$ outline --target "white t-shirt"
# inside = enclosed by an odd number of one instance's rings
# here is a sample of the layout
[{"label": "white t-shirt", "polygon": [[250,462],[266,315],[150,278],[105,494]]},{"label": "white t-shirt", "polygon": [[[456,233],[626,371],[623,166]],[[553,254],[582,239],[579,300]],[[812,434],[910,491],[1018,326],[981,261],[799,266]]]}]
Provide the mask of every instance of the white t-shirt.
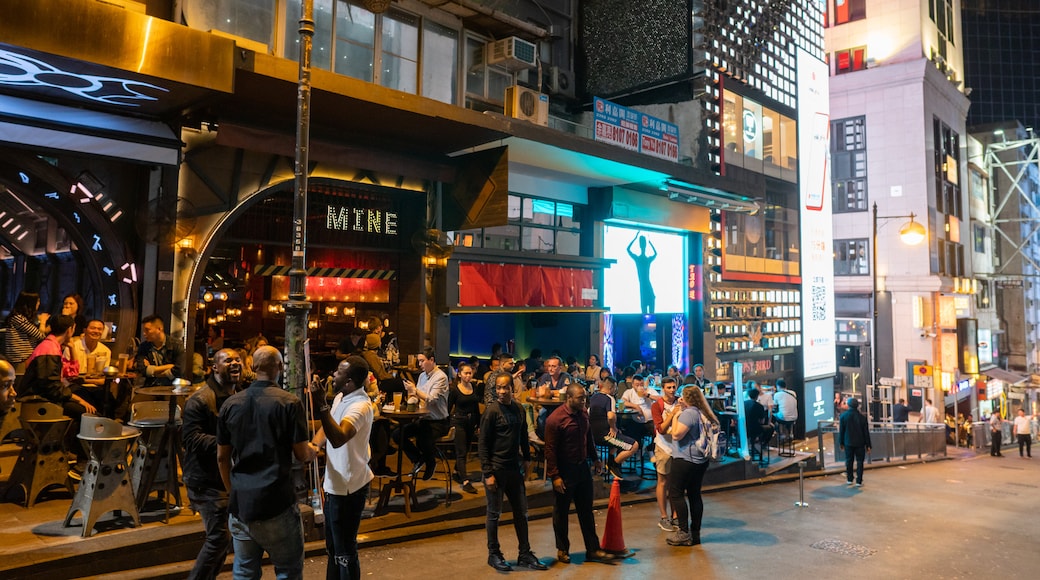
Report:
[{"label": "white t-shirt", "polygon": [[778,390],[774,396],[774,400],[776,407],[775,413],[778,419],[784,421],[795,421],[798,417],[797,399],[792,393],[786,390]]},{"label": "white t-shirt", "polygon": [[97,359],[103,361],[102,369],[111,365],[111,353],[110,349],[99,341],[93,351],[88,352],[83,336],[75,336],[69,344],[73,359],[79,363],[80,372],[86,374],[93,374],[96,369],[87,369],[87,357],[91,354],[95,355]]},{"label": "white t-shirt", "polygon": [[339,424],[346,417],[358,432],[346,443],[335,449],[330,442],[326,442],[327,465],[323,488],[326,492],[334,495],[345,496],[357,491],[372,480],[374,476],[368,464],[370,458],[369,441],[373,419],[373,409],[369,398],[363,389],[358,389],[348,395],[338,394],[332,403],[331,416]]},{"label": "white t-shirt", "polygon": [[1030,416],[1016,416],[1014,420],[1014,431],[1016,435],[1031,435],[1030,422]]},{"label": "white t-shirt", "polygon": [[628,402],[639,406],[642,411],[642,417],[638,416],[632,417],[639,423],[652,422],[652,412],[651,408],[653,401],[649,395],[645,397],[640,397],[634,388],[626,391],[621,398],[623,402]]},{"label": "white t-shirt", "polygon": [[[675,449],[675,445],[670,435],[658,432],[655,437],[655,447],[660,450],[665,451],[671,456],[674,456]],[[677,398],[673,403],[669,404],[665,401],[660,401],[663,409],[662,416],[669,414],[678,402]]]}]

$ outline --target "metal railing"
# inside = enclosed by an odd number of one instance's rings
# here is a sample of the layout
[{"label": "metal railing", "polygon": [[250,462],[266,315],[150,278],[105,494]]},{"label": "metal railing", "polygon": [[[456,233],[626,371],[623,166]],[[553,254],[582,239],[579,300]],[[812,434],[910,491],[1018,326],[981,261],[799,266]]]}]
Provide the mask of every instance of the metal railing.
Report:
[{"label": "metal railing", "polygon": [[[928,457],[945,457],[947,453],[945,424],[870,422],[871,451],[867,458],[867,463],[878,461],[906,460],[915,457],[921,459]],[[838,443],[838,421],[820,421],[818,431],[818,459],[821,469],[825,466],[825,452],[828,447],[824,442],[829,442],[836,462],[844,462],[845,454]]]}]

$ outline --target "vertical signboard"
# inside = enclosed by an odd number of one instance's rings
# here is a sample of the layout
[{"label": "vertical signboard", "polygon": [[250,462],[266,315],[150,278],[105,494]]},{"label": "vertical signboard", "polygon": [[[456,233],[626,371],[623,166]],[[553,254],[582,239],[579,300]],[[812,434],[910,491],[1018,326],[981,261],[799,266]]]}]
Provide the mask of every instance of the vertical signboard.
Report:
[{"label": "vertical signboard", "polygon": [[833,266],[832,220],[828,158],[829,154],[829,113],[828,66],[799,48],[797,55],[798,89],[798,122],[799,166],[802,294],[804,380],[831,375],[836,372]]}]

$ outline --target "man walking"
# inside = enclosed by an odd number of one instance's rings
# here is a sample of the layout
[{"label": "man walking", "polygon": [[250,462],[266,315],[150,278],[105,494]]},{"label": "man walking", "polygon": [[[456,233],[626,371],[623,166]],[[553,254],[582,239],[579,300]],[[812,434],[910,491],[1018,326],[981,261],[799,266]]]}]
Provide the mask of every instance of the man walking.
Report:
[{"label": "man walking", "polygon": [[228,495],[220,474],[217,459],[217,425],[220,410],[224,404],[239,388],[242,376],[242,359],[235,349],[226,348],[215,352],[213,371],[206,384],[186,401],[183,411],[183,442],[184,450],[183,477],[190,503],[202,519],[205,531],[204,542],[188,578],[192,580],[211,580],[217,577],[228,553],[231,541],[228,529]]},{"label": "man walking", "polygon": [[860,488],[863,484],[863,474],[865,455],[871,450],[871,444],[868,419],[858,411],[860,402],[851,396],[847,401],[848,408],[839,418],[839,439],[841,448],[846,454],[846,485],[853,485],[853,464],[855,459],[855,485]]},{"label": "man walking", "polygon": [[526,489],[524,479],[531,457],[525,411],[513,399],[512,376],[508,373],[499,373],[493,387],[496,392],[496,401],[489,404],[481,418],[478,442],[478,454],[484,479],[487,503],[486,526],[489,565],[499,571],[503,572],[512,570],[501,551],[498,536],[498,527],[503,505],[503,495],[507,496],[513,512],[513,523],[518,542],[518,555],[517,565],[536,570],[546,570],[547,566],[540,562],[531,549],[528,530]]},{"label": "man walking", "polygon": [[545,451],[548,476],[552,482],[555,496],[552,516],[558,560],[562,563],[570,563],[568,525],[568,513],[572,502],[575,507],[586,549],[586,562],[608,562],[614,559],[612,555],[600,549],[600,541],[596,531],[592,507],[593,499],[593,485],[589,465],[589,460],[594,460],[594,468],[598,474],[604,466],[597,456],[588,414],[585,408],[587,396],[583,387],[577,384],[567,386],[565,404],[559,406],[547,419],[545,435]]},{"label": "man walking", "polygon": [[326,445],[327,462],[324,482],[325,500],[324,509],[327,558],[326,580],[355,580],[361,578],[357,538],[370,483],[374,476],[369,466],[369,441],[374,415],[370,399],[364,388],[369,375],[369,366],[362,357],[350,356],[339,364],[333,376],[333,387],[338,392],[331,406],[326,403],[324,389],[317,390],[315,400],[321,402],[315,413],[323,425],[316,437],[317,446]]},{"label": "man walking", "polygon": [[280,388],[278,384],[284,365],[281,353],[272,346],[262,346],[253,353],[253,370],[257,378],[248,388],[230,397],[220,411],[217,435],[217,458],[222,480],[229,491],[229,529],[234,540],[234,578],[260,578],[263,552],[267,550],[279,578],[302,578],[303,560],[303,532],[291,476],[292,456],[303,462],[313,461],[316,452],[310,442],[302,404],[298,397]]},{"label": "man walking", "polygon": [[938,410],[935,408],[930,399],[926,399],[924,408],[923,408],[918,422],[929,424],[937,424],[941,423],[940,416]]},{"label": "man walking", "polygon": [[[1019,448],[1020,457],[1031,458],[1031,440],[1030,419],[1026,415],[1024,409],[1020,407],[1014,420],[1012,430],[1012,434],[1016,437]],[[1026,452],[1023,457],[1023,450]]]}]

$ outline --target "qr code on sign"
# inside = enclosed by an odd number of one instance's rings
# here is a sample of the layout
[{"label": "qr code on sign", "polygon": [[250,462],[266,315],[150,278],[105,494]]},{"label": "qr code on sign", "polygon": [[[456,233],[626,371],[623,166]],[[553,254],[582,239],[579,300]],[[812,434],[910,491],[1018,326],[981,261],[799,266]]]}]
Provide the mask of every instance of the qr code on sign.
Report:
[{"label": "qr code on sign", "polygon": [[811,319],[814,321],[824,321],[827,317],[827,287],[820,281],[815,280],[811,287]]}]

